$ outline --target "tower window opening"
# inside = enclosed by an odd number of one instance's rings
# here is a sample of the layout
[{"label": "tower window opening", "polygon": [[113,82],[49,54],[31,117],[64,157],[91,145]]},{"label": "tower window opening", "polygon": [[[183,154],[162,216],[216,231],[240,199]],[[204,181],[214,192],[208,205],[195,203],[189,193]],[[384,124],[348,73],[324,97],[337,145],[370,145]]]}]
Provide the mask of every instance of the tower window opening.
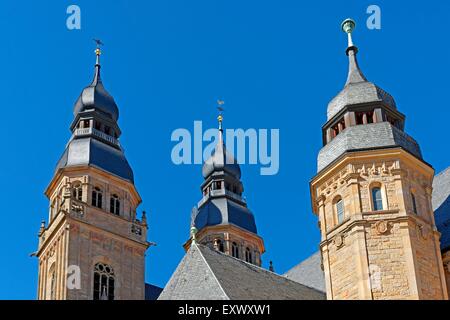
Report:
[{"label": "tower window opening", "polygon": [[101,209],[102,207],[102,192],[100,188],[96,187],[95,187],[92,192],[92,206],[96,207]]},{"label": "tower window opening", "polygon": [[220,190],[222,187],[222,182],[220,181],[216,181],[215,184],[215,188],[216,190]]},{"label": "tower window opening", "polygon": [[416,199],[415,195],[412,193],[411,194],[412,203],[413,211],[416,215],[418,214],[418,210],[417,206]]},{"label": "tower window opening", "polygon": [[374,112],[367,112],[367,123],[372,124],[370,123],[374,123]]},{"label": "tower window opening", "polygon": [[73,187],[73,189],[72,194],[74,199],[79,200],[77,201],[82,201],[82,195],[83,191],[82,190],[82,186],[79,184],[78,184]]},{"label": "tower window opening", "polygon": [[376,211],[380,211],[384,209],[383,207],[383,203],[382,198],[381,188],[377,187],[376,187],[372,189],[372,194],[373,210]]},{"label": "tower window opening", "polygon": [[110,135],[111,135],[111,128],[107,126],[105,126],[104,130],[105,134]]},{"label": "tower window opening", "polygon": [[223,253],[224,251],[224,244],[222,240],[220,239],[215,239],[215,246],[216,250],[217,250]]},{"label": "tower window opening", "polygon": [[88,120],[84,120],[83,123],[84,128],[89,128],[90,126],[90,121]]},{"label": "tower window opening", "polygon": [[235,242],[233,242],[232,245],[232,256],[236,258],[239,258],[239,248],[237,243]]},{"label": "tower window opening", "polygon": [[101,131],[101,123],[97,121],[95,121],[94,128],[97,130]]},{"label": "tower window opening", "polygon": [[120,215],[120,202],[119,197],[115,194],[111,196],[110,201],[110,212],[116,215]]},{"label": "tower window opening", "polygon": [[112,267],[108,265],[101,263],[97,263],[94,268],[94,276],[93,299],[96,300],[114,300],[115,275]]},{"label": "tower window opening", "polygon": [[252,253],[250,249],[250,248],[247,247],[245,253],[245,260],[246,262],[250,263],[254,262],[252,260]]},{"label": "tower window opening", "polygon": [[344,214],[344,203],[342,199],[339,199],[336,203],[335,205],[336,209],[337,218],[338,224],[342,223],[344,220],[345,215]]}]

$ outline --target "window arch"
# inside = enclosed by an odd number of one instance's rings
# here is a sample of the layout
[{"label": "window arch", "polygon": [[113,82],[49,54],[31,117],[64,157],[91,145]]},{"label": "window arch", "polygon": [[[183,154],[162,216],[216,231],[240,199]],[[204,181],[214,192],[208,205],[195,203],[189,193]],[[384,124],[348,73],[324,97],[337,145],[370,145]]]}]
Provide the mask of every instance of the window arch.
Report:
[{"label": "window arch", "polygon": [[106,264],[101,263],[97,263],[94,267],[94,276],[93,299],[96,300],[114,300],[115,275],[112,267]]},{"label": "window arch", "polygon": [[102,208],[102,197],[103,195],[101,189],[97,187],[95,187],[92,192],[92,206],[99,208]]},{"label": "window arch", "polygon": [[224,244],[222,240],[220,239],[215,239],[214,245],[216,249],[217,250],[221,252],[224,252]]},{"label": "window arch", "polygon": [[344,202],[342,198],[341,197],[337,197],[334,202],[334,207],[338,224],[342,223],[344,221],[345,215],[344,206]]},{"label": "window arch", "polygon": [[48,298],[51,300],[55,300],[56,298],[56,285],[57,279],[55,268],[55,264],[54,261],[49,270],[49,275],[50,273],[49,279],[48,277],[49,294]]},{"label": "window arch", "polygon": [[371,192],[372,196],[372,203],[373,211],[380,211],[384,210],[383,203],[382,195],[382,191],[380,186],[377,186],[373,187]]},{"label": "window arch", "polygon": [[250,263],[254,262],[251,260],[253,260],[251,249],[247,247],[245,251],[245,261],[249,263]]},{"label": "window arch", "polygon": [[236,258],[239,258],[239,248],[237,243],[235,242],[233,242],[232,245],[232,256]]},{"label": "window arch", "polygon": [[110,212],[117,215],[120,215],[120,202],[119,197],[115,194],[113,194],[110,199]]},{"label": "window arch", "polygon": [[82,187],[80,183],[78,183],[74,185],[72,192],[72,196],[77,200],[82,201],[82,196],[83,192]]}]

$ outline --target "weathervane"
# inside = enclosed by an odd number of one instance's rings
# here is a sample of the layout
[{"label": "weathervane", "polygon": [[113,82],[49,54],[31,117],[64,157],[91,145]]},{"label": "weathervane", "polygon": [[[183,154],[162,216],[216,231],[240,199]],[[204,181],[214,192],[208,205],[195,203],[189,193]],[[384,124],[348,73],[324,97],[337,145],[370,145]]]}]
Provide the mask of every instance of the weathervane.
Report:
[{"label": "weathervane", "polygon": [[219,115],[217,119],[218,119],[219,123],[219,130],[223,129],[222,128],[223,114],[224,109],[223,106],[225,103],[224,101],[219,99],[218,101],[217,99],[217,108],[219,112]]},{"label": "weathervane", "polygon": [[99,65],[99,58],[101,54],[101,50],[100,47],[104,45],[100,39],[95,39],[94,37],[93,41],[96,43],[96,47],[95,51],[97,62],[96,64]]}]

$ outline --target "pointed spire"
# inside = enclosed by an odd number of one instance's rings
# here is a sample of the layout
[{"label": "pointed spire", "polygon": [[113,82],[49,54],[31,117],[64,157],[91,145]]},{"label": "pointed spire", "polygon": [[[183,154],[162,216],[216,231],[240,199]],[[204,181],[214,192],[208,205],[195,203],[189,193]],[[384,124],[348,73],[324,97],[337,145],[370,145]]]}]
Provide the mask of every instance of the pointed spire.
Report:
[{"label": "pointed spire", "polygon": [[346,86],[352,83],[366,82],[367,80],[361,71],[358,64],[356,56],[358,52],[358,48],[354,45],[352,37],[352,33],[355,29],[356,25],[355,21],[351,19],[345,19],[341,25],[342,31],[348,35],[348,46],[346,50],[346,53],[349,58],[349,68],[348,77],[346,82]]},{"label": "pointed spire", "polygon": [[145,209],[142,213],[142,217],[141,219],[142,225],[146,227],[147,225],[147,219],[146,212]]},{"label": "pointed spire", "polygon": [[100,67],[101,69],[100,61],[100,57],[102,53],[101,49],[99,48],[104,44],[98,39],[93,39],[96,44],[96,48],[94,52],[95,52],[96,56],[96,60],[94,78],[92,84],[92,85],[96,85],[99,82],[101,82],[100,73]]}]

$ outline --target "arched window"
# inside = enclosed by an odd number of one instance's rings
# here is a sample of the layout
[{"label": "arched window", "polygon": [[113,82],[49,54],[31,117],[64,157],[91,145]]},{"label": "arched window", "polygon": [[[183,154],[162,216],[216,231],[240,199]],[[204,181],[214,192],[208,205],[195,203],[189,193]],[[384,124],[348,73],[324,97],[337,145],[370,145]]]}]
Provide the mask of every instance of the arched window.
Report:
[{"label": "arched window", "polygon": [[224,244],[222,240],[220,239],[215,239],[214,241],[214,245],[215,249],[221,252],[224,252]]},{"label": "arched window", "polygon": [[102,192],[100,188],[96,187],[95,187],[92,192],[92,206],[99,208],[102,208]]},{"label": "arched window", "polygon": [[113,194],[110,199],[110,212],[117,215],[120,215],[120,202],[119,197],[115,194]]},{"label": "arched window", "polygon": [[236,258],[239,258],[239,248],[237,244],[238,243],[233,242],[232,245],[232,256]]},{"label": "arched window", "polygon": [[50,298],[51,300],[55,300],[56,296],[56,273],[54,271],[51,273],[50,286]]},{"label": "arched window", "polygon": [[344,204],[343,200],[339,198],[335,203],[335,208],[337,219],[338,224],[342,223],[344,221],[345,215],[344,208]]},{"label": "arched window", "polygon": [[54,300],[56,299],[56,283],[57,279],[55,268],[55,263],[53,262],[48,272],[49,276],[48,280],[47,285],[49,289],[47,299]]},{"label": "arched window", "polygon": [[252,257],[252,253],[250,249],[250,248],[247,247],[245,251],[245,261],[251,263],[253,262],[252,259],[253,261]]},{"label": "arched window", "polygon": [[96,300],[114,300],[114,294],[115,276],[113,268],[111,266],[101,263],[97,263],[94,268],[94,276],[93,299]]},{"label": "arched window", "polygon": [[72,192],[73,198],[75,198],[77,200],[82,201],[82,188],[81,184],[76,184],[73,188]]},{"label": "arched window", "polygon": [[379,187],[374,187],[372,190],[372,196],[373,210],[375,211],[379,211],[384,210],[383,205],[381,188]]},{"label": "arched window", "polygon": [[418,210],[416,201],[416,197],[415,197],[414,193],[411,193],[411,197],[412,201],[413,212],[416,214],[418,214]]}]

